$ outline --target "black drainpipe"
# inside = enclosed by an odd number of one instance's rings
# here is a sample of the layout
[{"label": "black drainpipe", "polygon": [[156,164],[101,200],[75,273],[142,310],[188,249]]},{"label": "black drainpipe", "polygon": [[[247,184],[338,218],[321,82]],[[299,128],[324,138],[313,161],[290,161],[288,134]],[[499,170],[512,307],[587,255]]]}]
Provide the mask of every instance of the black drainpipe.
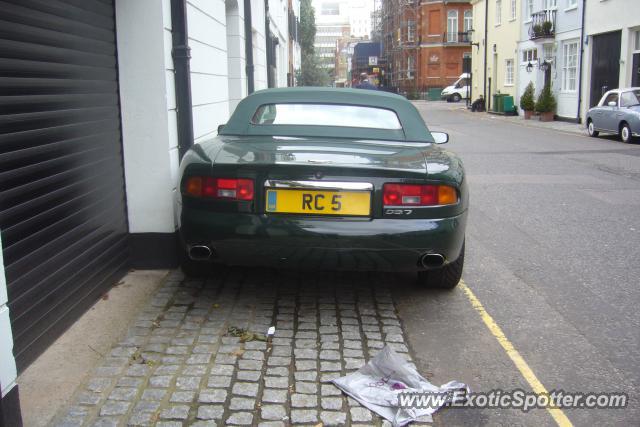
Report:
[{"label": "black drainpipe", "polygon": [[[488,0],[485,0],[485,23],[484,46],[484,87],[485,105],[489,105],[488,103],[489,101],[487,95],[487,58],[488,36]],[[486,108],[487,112],[490,109]]]},{"label": "black drainpipe", "polygon": [[193,131],[193,118],[191,92],[190,69],[190,48],[188,45],[188,40],[186,6],[186,0],[171,0],[172,38],[172,55],[174,64],[175,76],[176,111],[177,121],[178,147],[180,159],[184,156],[188,149],[192,146],[194,138]]},{"label": "black drainpipe", "polygon": [[245,42],[246,69],[248,94],[252,94],[255,90],[254,77],[253,44],[252,22],[251,5],[250,0],[244,0],[244,20]]},{"label": "black drainpipe", "polygon": [[579,66],[578,81],[578,107],[576,119],[576,123],[581,123],[581,114],[582,92],[582,73],[583,65],[584,43],[584,28],[586,9],[586,0],[583,0],[582,9],[582,15],[581,19],[582,21],[581,25],[580,48]]}]

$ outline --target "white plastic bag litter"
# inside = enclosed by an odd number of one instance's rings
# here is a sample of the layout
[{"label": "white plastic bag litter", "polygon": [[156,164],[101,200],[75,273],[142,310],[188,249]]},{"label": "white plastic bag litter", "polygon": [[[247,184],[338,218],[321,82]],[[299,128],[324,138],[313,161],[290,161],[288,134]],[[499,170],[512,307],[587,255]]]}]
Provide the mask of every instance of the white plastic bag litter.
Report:
[{"label": "white plastic bag litter", "polygon": [[395,426],[403,426],[419,418],[431,423],[431,415],[446,403],[443,401],[441,406],[429,408],[404,408],[400,407],[398,396],[401,393],[443,393],[456,390],[463,390],[469,393],[469,388],[463,383],[452,381],[439,387],[432,384],[423,377],[406,361],[401,357],[389,346],[385,346],[377,355],[355,373],[336,379],[332,381],[337,387],[366,407],[388,420]]}]

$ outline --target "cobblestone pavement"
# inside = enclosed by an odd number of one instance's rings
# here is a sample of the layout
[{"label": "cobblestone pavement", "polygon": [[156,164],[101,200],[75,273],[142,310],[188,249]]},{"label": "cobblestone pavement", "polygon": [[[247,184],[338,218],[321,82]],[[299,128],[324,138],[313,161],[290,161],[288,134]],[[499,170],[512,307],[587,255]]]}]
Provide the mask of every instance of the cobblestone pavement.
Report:
[{"label": "cobblestone pavement", "polygon": [[[387,343],[408,360],[410,356],[389,289],[396,277],[391,275],[284,272],[232,269],[221,276],[205,280],[185,280],[180,272],[173,272],[138,316],[125,338],[116,346],[75,395],[74,403],[57,416],[55,425],[68,426],[154,425],[159,426],[204,425],[253,425],[270,426],[306,424],[343,425],[384,425],[388,424],[326,381],[357,370]],[[228,336],[229,326],[264,334],[273,324],[277,331],[271,343],[256,340],[242,343],[238,337]]]}]

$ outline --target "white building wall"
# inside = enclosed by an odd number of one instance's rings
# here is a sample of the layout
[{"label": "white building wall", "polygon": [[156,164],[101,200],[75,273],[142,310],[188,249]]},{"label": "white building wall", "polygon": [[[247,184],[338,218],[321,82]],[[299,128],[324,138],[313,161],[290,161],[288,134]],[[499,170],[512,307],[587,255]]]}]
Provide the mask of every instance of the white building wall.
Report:
[{"label": "white building wall", "polygon": [[170,13],[169,0],[158,1],[154,0],[116,0],[116,21],[118,36],[118,56],[124,166],[125,172],[129,229],[131,233],[174,233],[175,227],[173,192],[175,187],[178,158],[175,119],[175,106],[171,52]]},{"label": "white building wall", "polygon": [[191,50],[191,85],[193,113],[193,122],[194,138],[196,143],[217,134],[218,125],[225,123],[229,115],[229,101],[227,47],[226,12],[224,0],[187,0],[187,12],[189,43]]},{"label": "white building wall", "polygon": [[[163,0],[163,18],[164,40],[164,58],[165,78],[167,102],[167,127],[169,147],[169,164],[170,177],[172,200],[176,201],[177,191],[179,160],[178,135],[177,128],[177,113],[175,87],[175,70],[171,53],[172,39],[172,26],[171,17],[170,0]],[[178,224],[177,215],[177,210],[174,209],[174,224]]]},{"label": "white building wall", "polygon": [[[294,41],[293,52],[293,56],[292,63],[293,61],[294,75],[296,70],[300,70],[301,66],[301,47],[299,41],[300,34],[298,34],[298,41]],[[299,22],[300,19],[300,0],[292,0],[292,4],[295,16],[296,16]]]},{"label": "white building wall", "polygon": [[[540,62],[546,59],[551,63],[551,81],[552,91],[557,101],[556,115],[568,119],[576,118],[578,111],[578,90],[569,90],[563,86],[563,44],[573,41],[579,41],[581,28],[582,6],[582,1],[578,1],[576,6],[568,7],[567,0],[557,0],[555,37],[534,40],[530,40],[529,29],[531,25],[531,19],[527,9],[528,0],[521,0],[522,22],[520,35],[521,39],[518,45],[518,57],[517,61],[519,74],[516,101],[519,105],[520,98],[529,82],[533,82],[536,90],[536,97],[544,85],[544,73],[539,67],[537,62],[532,62],[533,69],[530,73],[526,71],[527,62],[523,61],[523,51],[535,48]],[[546,4],[544,0],[533,0],[533,13],[543,11]],[[552,55],[548,58],[544,57],[545,45]],[[577,66],[580,60],[580,46],[578,42],[578,57],[576,61]],[[578,80],[579,66],[575,76]]]},{"label": "white building wall", "polygon": [[255,91],[260,90],[268,87],[266,64],[266,50],[265,27],[265,16],[264,1],[260,0],[253,0],[251,3],[252,15],[253,49],[254,71],[254,79]]},{"label": "white building wall", "polygon": [[351,36],[355,37],[370,38],[372,24],[371,15],[374,10],[374,0],[351,0],[349,3],[349,20],[351,31]]},{"label": "white building wall", "polygon": [[275,61],[276,67],[276,87],[287,87],[288,59],[288,0],[269,0],[269,8],[270,28],[273,36],[278,38],[279,43],[276,49],[276,57]]},{"label": "white building wall", "polygon": [[[6,277],[5,279],[2,250],[0,249],[0,387],[1,385],[0,395],[0,399],[10,392],[16,384],[17,373],[13,351],[13,343],[12,332],[9,314]],[[2,243],[0,238],[0,247],[2,249]]]},{"label": "white building wall", "polygon": [[244,98],[247,94],[246,69],[245,35],[244,28],[244,2],[241,0],[230,0],[225,2],[226,8],[226,33],[228,50],[227,55],[229,103],[229,113],[232,114],[240,100]]}]

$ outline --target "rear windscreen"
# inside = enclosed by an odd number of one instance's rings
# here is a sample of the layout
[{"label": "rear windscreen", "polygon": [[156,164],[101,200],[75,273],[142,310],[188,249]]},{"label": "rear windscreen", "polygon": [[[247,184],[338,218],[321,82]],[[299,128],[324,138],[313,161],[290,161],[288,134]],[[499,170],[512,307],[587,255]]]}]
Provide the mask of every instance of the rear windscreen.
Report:
[{"label": "rear windscreen", "polygon": [[403,129],[395,111],[380,108],[363,106],[327,104],[284,103],[282,104],[266,104],[259,107],[253,116],[252,123],[256,125],[301,125],[350,127],[396,130]]}]

